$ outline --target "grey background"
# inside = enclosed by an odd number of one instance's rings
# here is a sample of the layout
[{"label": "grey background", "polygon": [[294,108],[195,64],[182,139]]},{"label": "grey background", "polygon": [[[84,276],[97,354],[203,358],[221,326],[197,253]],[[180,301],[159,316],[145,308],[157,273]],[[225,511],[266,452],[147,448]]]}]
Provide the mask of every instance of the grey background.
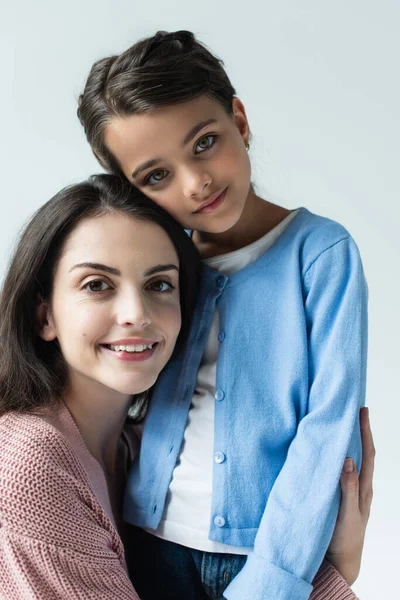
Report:
[{"label": "grey background", "polygon": [[400,97],[399,74],[400,38],[399,34],[400,4],[394,0],[279,1],[225,1],[154,0],[140,3],[122,0],[71,0],[67,3],[54,1],[4,0],[0,4],[1,162],[0,276],[4,273],[14,238],[30,214],[60,188],[100,170],[86,142],[76,116],[76,101],[93,60],[121,51],[139,38],[159,30],[191,29],[224,60],[229,75],[246,106],[253,134],[251,153],[256,184],[263,196],[293,208],[301,205],[340,221],[350,230],[360,247],[370,288],[370,338],[368,396],[377,451],[374,504],[367,536],[362,572],[354,588],[362,600],[377,600],[396,593],[399,558],[400,519],[398,513],[400,487],[398,432],[400,418],[398,374],[400,328],[399,323],[399,181]]}]

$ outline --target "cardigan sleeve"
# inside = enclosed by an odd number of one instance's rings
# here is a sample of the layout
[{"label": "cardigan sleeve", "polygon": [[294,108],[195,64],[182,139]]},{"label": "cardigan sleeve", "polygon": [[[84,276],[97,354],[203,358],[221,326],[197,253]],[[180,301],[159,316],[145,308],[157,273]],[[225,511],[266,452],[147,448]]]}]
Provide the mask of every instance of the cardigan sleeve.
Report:
[{"label": "cardigan sleeve", "polygon": [[0,536],[0,597],[29,600],[45,599],[54,600],[139,600],[125,570],[118,559],[83,555],[70,549],[57,546],[10,532],[3,532]]},{"label": "cardigan sleeve", "polygon": [[56,430],[40,419],[27,415],[10,415],[0,420],[0,598],[19,598],[27,600],[139,600],[127,574],[122,542],[113,524],[92,490],[86,472],[69,442]]},{"label": "cardigan sleeve", "polygon": [[346,235],[321,252],[305,269],[303,280],[304,308],[309,352],[308,367],[309,394],[307,415],[299,422],[295,438],[290,445],[285,463],[274,484],[262,517],[253,550],[244,567],[227,588],[225,595],[228,600],[308,600],[312,591],[312,581],[325,555],[336,521],[340,497],[339,481],[341,469],[346,456],[352,456],[359,467],[361,450],[358,416],[365,394],[367,330],[367,290],[358,250],[353,240]]}]

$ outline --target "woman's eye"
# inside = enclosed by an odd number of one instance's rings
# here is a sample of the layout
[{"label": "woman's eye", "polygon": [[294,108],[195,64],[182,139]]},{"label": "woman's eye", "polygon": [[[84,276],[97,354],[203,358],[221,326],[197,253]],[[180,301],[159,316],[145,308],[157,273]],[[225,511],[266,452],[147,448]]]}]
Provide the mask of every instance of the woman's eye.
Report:
[{"label": "woman's eye", "polygon": [[84,288],[89,291],[94,293],[99,292],[105,291],[111,288],[109,284],[102,280],[93,280],[84,285]]},{"label": "woman's eye", "polygon": [[152,291],[166,293],[171,292],[174,288],[170,283],[160,280],[152,282],[149,285],[149,289]]},{"label": "woman's eye", "polygon": [[195,147],[195,152],[198,153],[204,152],[204,151],[209,149],[210,148],[214,145],[216,139],[216,135],[207,135],[197,142],[197,143]]},{"label": "woman's eye", "polygon": [[163,169],[159,169],[159,170],[152,172],[146,179],[145,183],[148,185],[155,185],[160,182],[166,177],[168,173],[167,171]]}]

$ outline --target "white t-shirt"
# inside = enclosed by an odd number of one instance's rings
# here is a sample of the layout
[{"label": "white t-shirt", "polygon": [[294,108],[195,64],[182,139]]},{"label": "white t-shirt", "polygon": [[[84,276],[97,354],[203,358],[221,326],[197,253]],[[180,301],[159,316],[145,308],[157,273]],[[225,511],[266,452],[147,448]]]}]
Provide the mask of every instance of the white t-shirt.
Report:
[{"label": "white t-shirt", "polygon": [[[156,531],[148,529],[148,532],[166,540],[202,551],[247,555],[253,548],[232,546],[217,542],[208,539],[211,515],[213,466],[214,460],[214,398],[216,378],[216,368],[218,352],[219,315],[216,309],[205,349],[197,376],[196,386],[189,413],[179,458],[176,465],[168,492],[163,516]],[[264,236],[248,246],[229,253],[204,260],[204,263],[228,276],[246,266],[261,256],[276,240],[299,211],[292,211],[282,222]]]}]

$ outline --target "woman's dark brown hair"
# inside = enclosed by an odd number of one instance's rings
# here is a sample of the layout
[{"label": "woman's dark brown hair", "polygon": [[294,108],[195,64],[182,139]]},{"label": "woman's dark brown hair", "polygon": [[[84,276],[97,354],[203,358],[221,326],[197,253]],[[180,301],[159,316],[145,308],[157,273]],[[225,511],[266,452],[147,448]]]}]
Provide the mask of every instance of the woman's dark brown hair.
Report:
[{"label": "woman's dark brown hair", "polygon": [[[167,232],[177,252],[180,268],[179,276],[182,326],[178,342],[186,335],[195,303],[200,264],[197,252],[191,240],[179,224],[166,212],[126,181],[114,175],[93,175],[88,181],[63,189],[36,212],[21,236],[4,281],[0,302],[0,415],[10,411],[27,411],[59,401],[67,380],[67,369],[57,342],[45,342],[38,336],[36,320],[38,303],[51,297],[54,272],[66,239],[82,219],[112,212],[121,212],[136,219],[154,222]],[[135,416],[142,417],[148,399],[146,394],[135,397]]]},{"label": "woman's dark brown hair", "polygon": [[78,116],[84,128],[88,142],[101,165],[109,172],[123,175],[119,165],[104,143],[105,129],[112,118],[151,112],[159,107],[184,102],[203,95],[209,96],[221,104],[228,114],[232,114],[232,102],[235,91],[223,67],[223,63],[218,59],[188,31],[179,31],[171,33],[160,31],[153,36],[138,42],[120,55],[102,59],[94,64],[88,76],[84,90],[79,99]]}]

